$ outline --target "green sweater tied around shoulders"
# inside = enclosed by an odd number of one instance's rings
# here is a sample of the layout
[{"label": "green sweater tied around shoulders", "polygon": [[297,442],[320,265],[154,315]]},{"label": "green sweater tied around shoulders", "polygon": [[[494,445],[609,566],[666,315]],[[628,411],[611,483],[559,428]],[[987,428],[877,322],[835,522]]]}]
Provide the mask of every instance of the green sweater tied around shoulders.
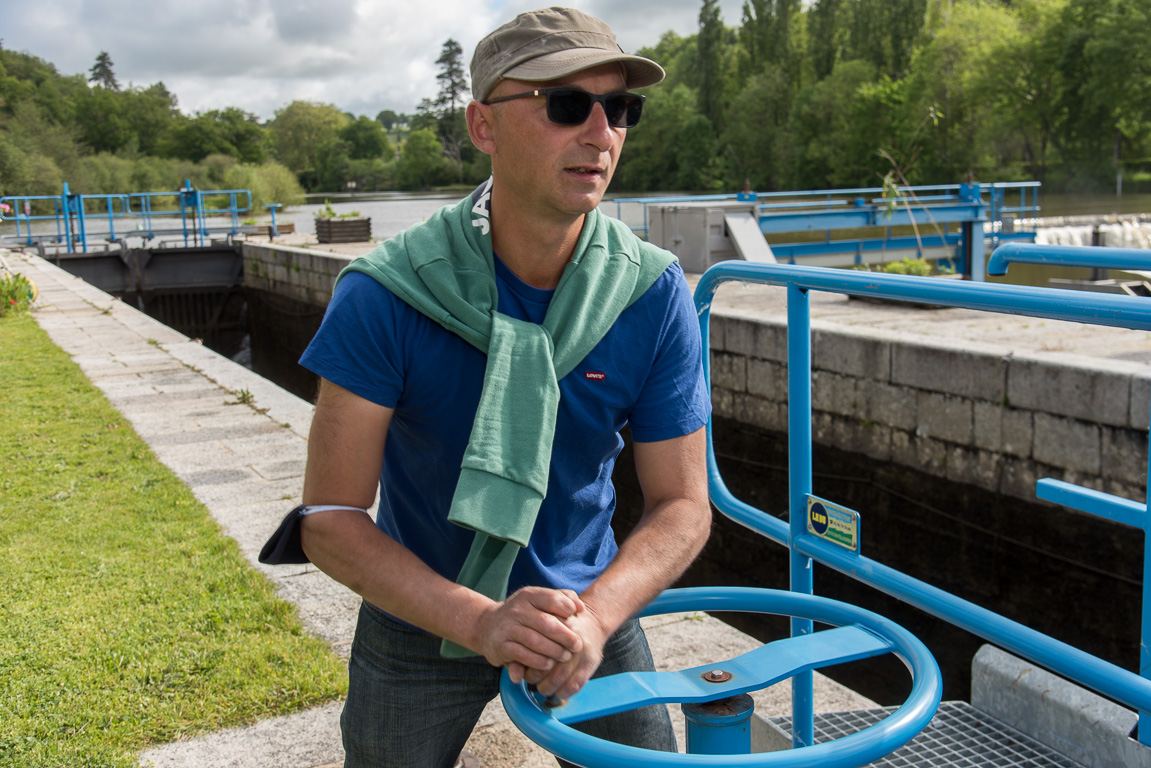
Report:
[{"label": "green sweater tied around shoulders", "polygon": [[[621,314],[650,287],[675,259],[670,253],[637,239],[626,225],[595,210],[587,214],[577,245],[554,293],[542,325],[511,318],[499,312],[490,233],[490,179],[457,205],[446,207],[352,263],[339,275],[355,270],[371,276],[406,303],[488,355],[483,388],[449,513],[449,521],[475,532],[474,542],[456,581],[499,602],[505,599],[512,565],[519,550],[527,545],[547,489],[553,437],[560,396],[558,382],[596,346]],[[473,652],[445,640],[440,651],[446,657],[474,656]]]}]

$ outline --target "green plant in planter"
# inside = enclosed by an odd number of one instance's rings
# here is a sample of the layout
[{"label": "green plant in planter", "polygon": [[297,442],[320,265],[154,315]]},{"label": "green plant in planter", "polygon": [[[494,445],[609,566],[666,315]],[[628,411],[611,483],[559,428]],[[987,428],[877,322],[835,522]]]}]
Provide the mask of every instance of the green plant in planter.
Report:
[{"label": "green plant in planter", "polygon": [[955,270],[949,267],[941,269],[936,265],[922,258],[913,259],[905,257],[902,261],[894,261],[872,266],[862,265],[855,267],[856,270],[878,272],[889,274],[894,274],[918,276],[933,276],[943,274],[952,274]]},{"label": "green plant in planter", "polygon": [[20,274],[11,273],[0,277],[0,318],[9,313],[20,313],[28,310],[35,294],[32,284]]},{"label": "green plant in planter", "polygon": [[344,213],[338,213],[333,209],[328,200],[325,200],[325,207],[315,213],[315,218],[320,219],[338,219],[361,218],[359,210],[355,210]]},{"label": "green plant in planter", "polygon": [[895,274],[921,276],[930,276],[935,273],[933,266],[928,262],[922,258],[912,259],[905,257],[902,261],[894,262],[889,262],[882,265],[881,271],[888,274]]}]

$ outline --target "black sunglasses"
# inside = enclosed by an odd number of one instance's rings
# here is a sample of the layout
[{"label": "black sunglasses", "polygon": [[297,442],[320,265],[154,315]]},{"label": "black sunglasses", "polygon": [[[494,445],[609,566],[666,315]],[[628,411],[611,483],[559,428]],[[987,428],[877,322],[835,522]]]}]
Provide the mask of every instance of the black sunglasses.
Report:
[{"label": "black sunglasses", "polygon": [[583,124],[591,114],[594,104],[601,104],[609,125],[615,128],[631,128],[637,125],[640,119],[645,96],[632,93],[593,94],[576,88],[559,87],[536,90],[489,99],[482,103],[486,105],[509,100],[539,96],[545,96],[547,116],[553,123],[572,126]]}]

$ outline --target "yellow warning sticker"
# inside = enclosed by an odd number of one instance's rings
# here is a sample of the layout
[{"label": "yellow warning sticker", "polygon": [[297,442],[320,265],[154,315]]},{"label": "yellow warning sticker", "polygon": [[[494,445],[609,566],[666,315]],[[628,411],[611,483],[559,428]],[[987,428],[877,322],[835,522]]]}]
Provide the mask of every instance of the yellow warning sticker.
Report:
[{"label": "yellow warning sticker", "polygon": [[856,552],[859,550],[860,515],[855,511],[808,494],[807,499],[807,531],[820,538]]}]

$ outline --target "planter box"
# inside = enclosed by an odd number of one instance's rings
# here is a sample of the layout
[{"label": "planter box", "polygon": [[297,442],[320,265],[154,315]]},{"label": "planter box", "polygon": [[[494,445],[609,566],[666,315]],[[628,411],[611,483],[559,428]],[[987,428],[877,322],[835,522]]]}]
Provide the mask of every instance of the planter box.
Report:
[{"label": "planter box", "polygon": [[315,225],[318,242],[322,244],[331,243],[342,243],[365,242],[371,240],[371,221],[369,217],[339,219],[335,218],[315,218]]}]

